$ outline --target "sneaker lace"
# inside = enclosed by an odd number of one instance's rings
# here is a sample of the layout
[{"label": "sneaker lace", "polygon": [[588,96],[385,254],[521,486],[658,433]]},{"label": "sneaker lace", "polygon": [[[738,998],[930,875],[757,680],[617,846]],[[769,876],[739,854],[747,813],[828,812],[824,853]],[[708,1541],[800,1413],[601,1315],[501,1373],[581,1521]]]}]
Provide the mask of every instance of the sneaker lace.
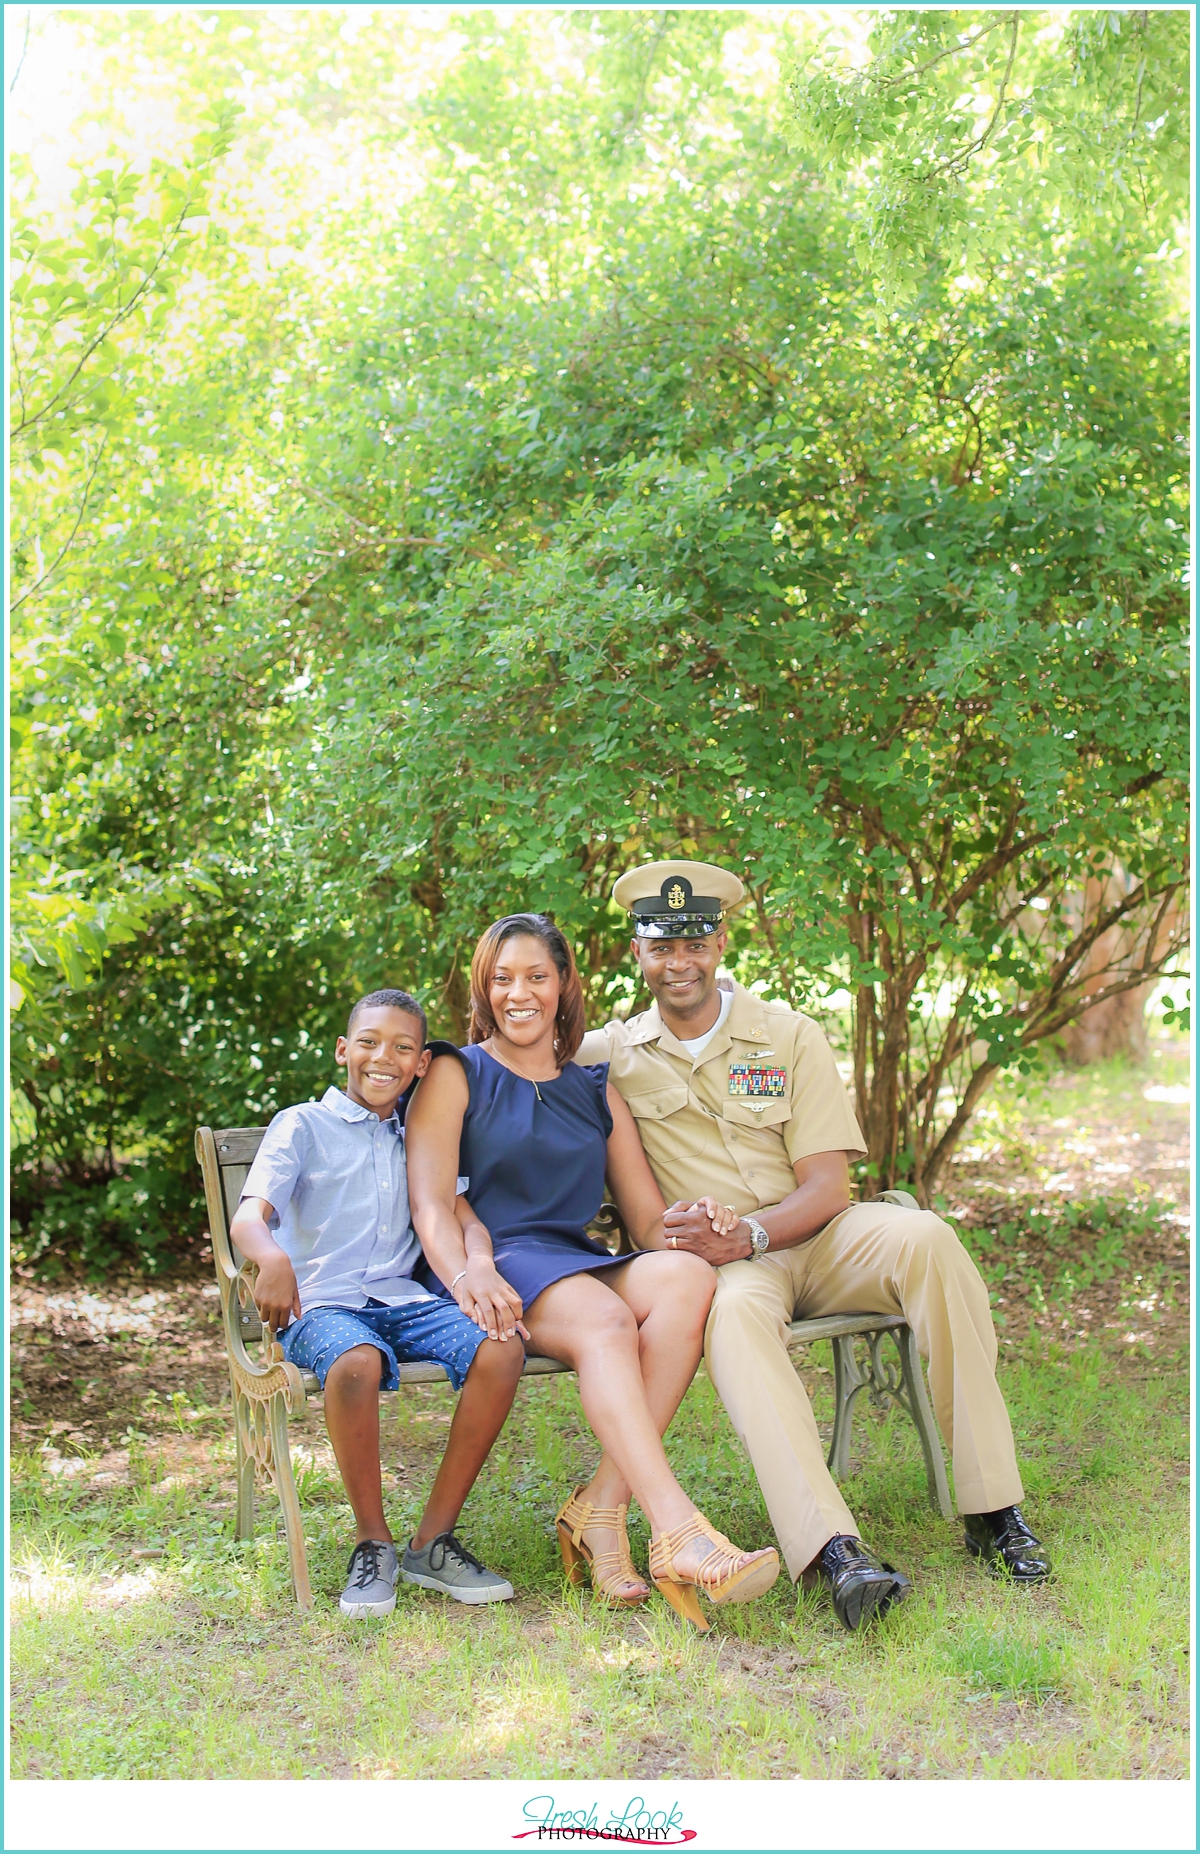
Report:
[{"label": "sneaker lace", "polygon": [[[356,1546],[352,1556],[349,1575],[354,1579],[356,1589],[363,1589],[379,1578],[381,1571],[381,1555],[384,1548],[380,1543],[373,1541],[365,1541]],[[358,1568],[355,1576],[356,1564]]]},{"label": "sneaker lace", "polygon": [[448,1558],[455,1558],[466,1567],[481,1573],[486,1569],[482,1562],[463,1545],[452,1532],[447,1532],[434,1539],[430,1547],[430,1565],[432,1570],[442,1570]]}]

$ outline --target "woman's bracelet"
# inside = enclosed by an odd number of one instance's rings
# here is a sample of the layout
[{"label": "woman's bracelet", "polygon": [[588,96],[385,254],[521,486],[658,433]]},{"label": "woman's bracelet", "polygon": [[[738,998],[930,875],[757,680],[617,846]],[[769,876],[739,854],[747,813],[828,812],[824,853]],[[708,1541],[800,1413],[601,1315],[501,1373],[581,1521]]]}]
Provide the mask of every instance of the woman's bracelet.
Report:
[{"label": "woman's bracelet", "polygon": [[467,1268],[465,1267],[454,1278],[449,1286],[449,1291],[452,1295],[459,1281],[461,1281],[467,1272]]}]

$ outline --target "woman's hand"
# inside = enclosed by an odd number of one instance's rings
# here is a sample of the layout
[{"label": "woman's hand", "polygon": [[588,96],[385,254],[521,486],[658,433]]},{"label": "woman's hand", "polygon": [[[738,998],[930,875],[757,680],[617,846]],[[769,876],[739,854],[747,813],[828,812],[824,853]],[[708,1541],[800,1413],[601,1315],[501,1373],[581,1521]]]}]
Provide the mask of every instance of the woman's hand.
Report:
[{"label": "woman's hand", "polygon": [[489,1256],[475,1255],[468,1257],[465,1273],[454,1290],[454,1297],[462,1312],[485,1330],[490,1338],[506,1341],[516,1333],[526,1340],[530,1337],[521,1319],[523,1304],[516,1292],[501,1276]]},{"label": "woman's hand", "polygon": [[739,1215],[732,1207],[720,1204],[711,1197],[706,1196],[698,1200],[694,1207],[703,1210],[708,1217],[715,1233],[722,1236],[730,1234],[741,1219]]}]

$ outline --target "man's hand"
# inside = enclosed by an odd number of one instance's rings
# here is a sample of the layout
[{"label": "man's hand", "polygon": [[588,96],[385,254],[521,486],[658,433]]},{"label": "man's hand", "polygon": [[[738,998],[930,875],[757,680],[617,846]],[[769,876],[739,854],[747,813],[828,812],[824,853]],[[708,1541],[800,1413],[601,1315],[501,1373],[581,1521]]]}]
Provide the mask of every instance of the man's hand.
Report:
[{"label": "man's hand", "polygon": [[696,1254],[716,1268],[733,1260],[747,1258],[752,1252],[749,1229],[729,1207],[720,1205],[709,1197],[696,1203],[676,1202],[664,1213],[663,1224],[669,1248]]},{"label": "man's hand", "polygon": [[465,1274],[454,1290],[454,1297],[462,1312],[485,1330],[490,1338],[507,1341],[516,1333],[526,1340],[530,1337],[521,1319],[523,1308],[521,1298],[499,1273],[490,1257],[477,1254],[468,1257]]},{"label": "man's hand", "polygon": [[285,1329],[293,1316],[298,1319],[301,1314],[301,1305],[295,1273],[288,1256],[276,1245],[272,1244],[275,1253],[266,1255],[259,1263],[253,1290],[254,1301],[262,1321],[277,1330]]}]

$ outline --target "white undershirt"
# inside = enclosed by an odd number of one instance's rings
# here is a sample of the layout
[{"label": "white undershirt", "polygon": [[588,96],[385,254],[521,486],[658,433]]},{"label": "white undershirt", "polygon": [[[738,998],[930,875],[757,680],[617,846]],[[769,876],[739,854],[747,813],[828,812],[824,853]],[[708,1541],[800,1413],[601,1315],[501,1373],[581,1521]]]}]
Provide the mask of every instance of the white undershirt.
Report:
[{"label": "white undershirt", "polygon": [[708,1031],[697,1037],[689,1039],[677,1039],[683,1048],[687,1050],[694,1060],[698,1057],[727,1019],[733,1000],[733,994],[731,990],[720,989],[720,1007],[717,1020]]}]

